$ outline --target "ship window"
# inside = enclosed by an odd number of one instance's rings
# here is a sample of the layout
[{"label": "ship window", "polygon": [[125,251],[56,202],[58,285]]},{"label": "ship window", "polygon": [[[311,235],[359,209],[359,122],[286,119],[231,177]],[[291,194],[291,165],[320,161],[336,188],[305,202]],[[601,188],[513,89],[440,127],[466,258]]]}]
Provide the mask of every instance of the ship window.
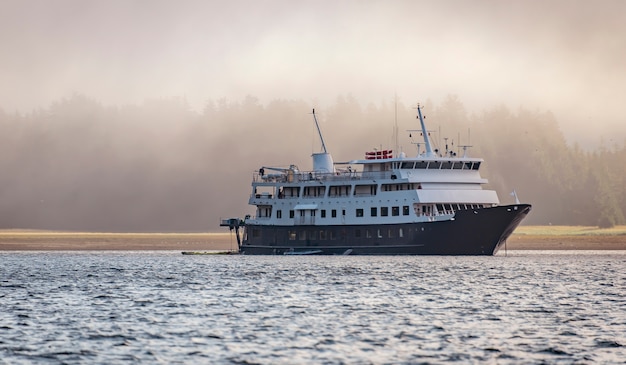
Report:
[{"label": "ship window", "polygon": [[355,229],[355,230],[354,234],[355,238],[360,238],[361,236],[361,230],[359,229]]},{"label": "ship window", "polygon": [[463,163],[458,161],[457,162],[453,162],[453,169],[462,169],[463,167]]},{"label": "ship window", "polygon": [[381,207],[381,216],[388,216],[388,207]]},{"label": "ship window", "polygon": [[440,169],[441,167],[441,162],[439,161],[430,161],[428,165],[428,169]]},{"label": "ship window", "polygon": [[403,232],[403,228],[399,228],[398,231],[398,235],[400,238],[404,237]]},{"label": "ship window", "polygon": [[371,214],[369,214],[373,217],[376,217],[377,215],[377,207],[371,207]]},{"label": "ship window", "polygon": [[344,209],[342,209],[342,216],[345,216],[346,214],[346,210]]},{"label": "ship window", "polygon": [[317,239],[316,235],[317,237],[317,231],[313,230],[311,231],[309,231],[309,239],[311,240],[315,240]]},{"label": "ship window", "polygon": [[400,214],[399,208],[398,206],[394,206],[393,208],[392,206],[392,216],[399,216]]},{"label": "ship window", "polygon": [[321,218],[325,218],[326,216],[326,210],[324,209],[322,210],[321,211]]},{"label": "ship window", "polygon": [[304,217],[305,215],[305,210],[300,210],[299,213],[300,213],[300,217]]},{"label": "ship window", "polygon": [[417,161],[415,167],[417,169],[426,169],[428,164],[426,161]]},{"label": "ship window", "polygon": [[379,228],[377,231],[377,236],[378,238],[382,238],[381,230]]},{"label": "ship window", "polygon": [[332,209],[331,212],[331,216],[332,218],[336,218],[337,216],[337,211],[334,209]]},{"label": "ship window", "polygon": [[364,212],[362,208],[358,208],[357,210],[356,208],[356,216],[358,217],[362,217],[364,216]]},{"label": "ship window", "polygon": [[330,240],[336,240],[336,234],[334,230],[330,230],[329,232],[329,236]]},{"label": "ship window", "polygon": [[306,231],[303,230],[299,232],[299,240],[306,240]]},{"label": "ship window", "polygon": [[288,231],[288,234],[289,240],[295,240],[296,238],[296,231]]},{"label": "ship window", "polygon": [[472,167],[473,170],[478,170],[480,166],[481,162],[474,162],[473,166]]},{"label": "ship window", "polygon": [[282,218],[282,210],[277,210],[276,213],[277,213],[277,217],[278,219]]},{"label": "ship window", "polygon": [[294,218],[295,217],[295,213],[294,210],[290,210],[289,212],[289,216],[290,218]]},{"label": "ship window", "polygon": [[319,233],[320,240],[326,240],[327,238],[326,231],[324,230],[320,230]]},{"label": "ship window", "polygon": [[388,230],[388,237],[390,238],[394,238],[395,236],[395,230],[391,228],[389,229]]},{"label": "ship window", "polygon": [[408,215],[410,214],[410,210],[409,206],[403,206],[403,215],[407,216]]},{"label": "ship window", "polygon": [[365,230],[366,238],[372,238],[371,231],[368,229]]},{"label": "ship window", "polygon": [[452,162],[450,161],[446,161],[441,164],[441,169],[451,169],[452,167]]},{"label": "ship window", "polygon": [[401,164],[401,168],[404,169],[413,169],[414,162],[402,162]]},{"label": "ship window", "polygon": [[472,167],[472,162],[464,162],[463,170],[464,169],[471,169]]}]

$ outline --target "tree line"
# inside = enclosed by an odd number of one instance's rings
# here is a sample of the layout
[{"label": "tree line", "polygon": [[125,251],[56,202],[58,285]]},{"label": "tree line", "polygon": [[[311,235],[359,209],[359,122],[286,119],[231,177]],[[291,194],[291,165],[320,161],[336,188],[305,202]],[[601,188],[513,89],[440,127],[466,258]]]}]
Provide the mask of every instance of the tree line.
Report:
[{"label": "tree line", "polygon": [[[310,111],[314,106],[302,100],[275,100],[263,105],[253,96],[235,101],[224,99],[208,101],[202,111],[195,111],[181,98],[150,100],[140,105],[106,106],[80,94],[26,114],[0,112],[0,228],[22,228],[106,231],[216,231],[219,219],[255,213],[247,203],[253,171],[264,165],[298,165],[304,171],[311,167],[310,154],[321,149]],[[566,140],[555,117],[549,111],[513,110],[501,105],[473,114],[468,113],[458,97],[449,96],[438,105],[426,100],[423,111],[439,148],[462,152],[461,145],[471,145],[469,155],[485,158],[482,173],[504,204],[514,201],[510,194],[514,189],[522,201],[533,204],[533,209],[525,224],[595,225],[605,227],[625,223],[626,199],[624,192],[626,148],[623,144],[588,150]],[[340,96],[328,107],[316,110],[327,147],[337,162],[363,158],[365,152],[375,147],[399,148],[408,155],[417,153],[418,136],[415,105],[392,101],[363,105],[350,96]]]}]

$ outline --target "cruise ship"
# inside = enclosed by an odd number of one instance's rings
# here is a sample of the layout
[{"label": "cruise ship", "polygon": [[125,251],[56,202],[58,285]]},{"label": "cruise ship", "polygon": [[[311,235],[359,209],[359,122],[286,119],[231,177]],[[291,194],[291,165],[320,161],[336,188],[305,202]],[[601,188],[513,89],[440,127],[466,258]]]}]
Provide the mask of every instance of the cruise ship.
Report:
[{"label": "cruise ship", "polygon": [[482,188],[488,182],[479,174],[484,159],[469,157],[465,146],[462,155],[449,150],[441,151],[434,149],[422,115],[422,109],[418,104],[417,113],[423,139],[415,157],[385,149],[367,151],[361,159],[337,163],[327,150],[314,110],[313,116],[322,145],[321,152],[312,154],[312,169],[300,170],[297,166],[281,167],[264,166],[254,172],[248,204],[256,207],[256,215],[237,218],[223,219],[220,224],[236,232],[239,254],[256,255],[493,255],[504,246],[507,239],[531,210],[531,205],[517,202],[510,205],[500,205],[497,192]]}]

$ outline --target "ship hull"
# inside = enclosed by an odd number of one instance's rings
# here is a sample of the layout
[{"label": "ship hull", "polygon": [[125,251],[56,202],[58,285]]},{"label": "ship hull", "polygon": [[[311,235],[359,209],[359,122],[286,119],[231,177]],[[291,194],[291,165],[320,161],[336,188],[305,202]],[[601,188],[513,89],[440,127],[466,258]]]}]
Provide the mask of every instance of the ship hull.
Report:
[{"label": "ship hull", "polygon": [[322,226],[304,225],[295,226],[245,225],[246,236],[240,248],[241,254],[256,255],[313,254],[322,255],[494,255],[503,245],[519,224],[531,210],[531,206],[526,204],[510,205],[457,211],[452,220],[399,224]]}]

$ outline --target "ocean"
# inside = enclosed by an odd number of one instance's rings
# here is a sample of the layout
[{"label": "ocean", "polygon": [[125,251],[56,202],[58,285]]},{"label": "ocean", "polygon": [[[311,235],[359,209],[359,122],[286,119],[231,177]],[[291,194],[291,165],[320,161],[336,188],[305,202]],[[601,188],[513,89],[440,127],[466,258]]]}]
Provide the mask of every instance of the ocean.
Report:
[{"label": "ocean", "polygon": [[246,256],[231,255],[183,256],[178,251],[58,252],[0,252],[0,364],[117,364],[121,363],[284,364],[434,364],[446,363],[539,364],[626,364],[626,251],[511,251],[492,257],[456,257]]}]

